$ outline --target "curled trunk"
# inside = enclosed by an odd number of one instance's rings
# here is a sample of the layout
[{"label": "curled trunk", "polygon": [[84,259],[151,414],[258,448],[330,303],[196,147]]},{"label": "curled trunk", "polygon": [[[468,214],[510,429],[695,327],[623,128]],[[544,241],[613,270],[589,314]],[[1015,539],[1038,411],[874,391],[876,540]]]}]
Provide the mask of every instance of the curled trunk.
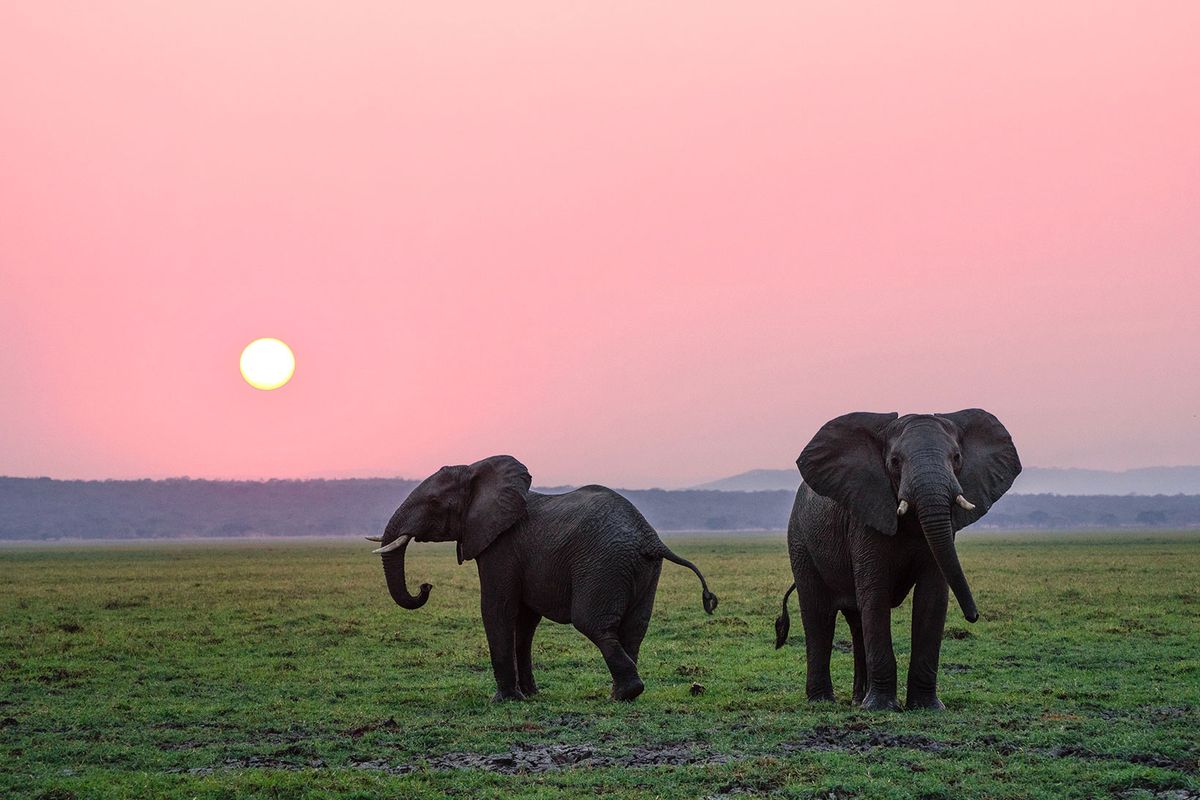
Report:
[{"label": "curled trunk", "polygon": [[402,546],[395,550],[385,553],[381,556],[386,580],[390,595],[397,604],[406,609],[413,610],[421,607],[426,603],[432,586],[427,583],[421,585],[417,596],[413,596],[407,589],[405,575],[405,554],[408,544],[407,540]]},{"label": "curled trunk", "polygon": [[924,534],[935,559],[958,603],[966,620],[973,623],[978,619],[978,612],[969,586],[960,564],[954,544],[954,537],[949,504],[946,500],[930,499],[924,502],[918,501],[919,517]]}]

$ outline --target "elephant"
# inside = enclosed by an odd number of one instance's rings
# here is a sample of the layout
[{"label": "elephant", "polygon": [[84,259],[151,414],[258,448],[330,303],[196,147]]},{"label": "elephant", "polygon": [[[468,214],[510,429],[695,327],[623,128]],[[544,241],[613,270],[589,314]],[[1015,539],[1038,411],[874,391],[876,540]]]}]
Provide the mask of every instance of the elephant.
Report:
[{"label": "elephant", "polygon": [[810,702],[835,700],[829,669],[837,612],[843,613],[852,634],[854,663],[853,703],[867,710],[898,710],[896,665],[891,636],[891,612],[914,590],[906,708],[944,709],[937,693],[937,673],[950,589],[968,622],[975,623],[979,614],[954,545],[956,531],[980,519],[1011,486],[1022,467],[1010,434],[995,416],[979,408],[944,414],[852,413],[837,417],[821,427],[796,460],[803,479],[790,516],[787,541],[795,584],[784,594],[782,614],[776,619],[776,648],[786,643],[789,628],[788,595],[797,590],[805,636],[807,677],[806,692]]},{"label": "elephant", "polygon": [[648,627],[663,559],[691,569],[700,579],[704,612],[712,614],[718,603],[697,566],[673,553],[630,501],[606,487],[591,484],[563,494],[546,494],[530,491],[531,475],[523,464],[509,455],[496,455],[468,465],[445,466],[417,486],[393,514],[382,537],[367,537],[383,545],[372,552],[381,554],[387,587],[395,603],[408,610],[425,605],[432,587],[423,583],[415,597],[406,589],[405,552],[410,541],[455,541],[459,564],[474,559],[480,580],[482,616],[497,690],[492,701],[523,700],[539,691],[532,670],[531,647],[537,626],[543,618],[572,625],[598,647],[612,676],[612,700],[634,700],[645,688],[637,668],[640,647]]}]

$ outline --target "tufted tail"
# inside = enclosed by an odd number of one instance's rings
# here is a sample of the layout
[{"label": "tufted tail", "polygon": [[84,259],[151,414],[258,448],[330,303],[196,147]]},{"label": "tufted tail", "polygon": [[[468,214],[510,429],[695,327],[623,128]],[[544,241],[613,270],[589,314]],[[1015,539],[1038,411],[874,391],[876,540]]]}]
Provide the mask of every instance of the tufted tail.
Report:
[{"label": "tufted tail", "polygon": [[788,601],[791,595],[796,589],[796,585],[794,582],[786,592],[783,598],[781,614],[777,618],[775,622],[776,636],[776,641],[775,645],[776,649],[782,648],[787,641],[790,629],[790,619],[788,611]]},{"label": "tufted tail", "polygon": [[688,568],[696,574],[702,585],[702,602],[705,613],[712,615],[718,604],[718,597],[710,591],[703,575],[693,563],[674,554],[665,544],[661,544],[659,555],[663,558],[681,566]]}]

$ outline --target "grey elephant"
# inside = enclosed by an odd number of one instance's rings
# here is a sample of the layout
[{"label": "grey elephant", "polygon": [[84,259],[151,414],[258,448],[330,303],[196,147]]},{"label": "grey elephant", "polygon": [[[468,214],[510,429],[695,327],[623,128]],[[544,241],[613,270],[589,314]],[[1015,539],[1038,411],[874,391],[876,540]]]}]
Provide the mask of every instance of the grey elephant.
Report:
[{"label": "grey elephant", "polygon": [[807,668],[806,691],[810,701],[834,700],[829,664],[837,612],[842,612],[852,632],[854,661],[853,701],[866,709],[899,709],[890,614],[914,588],[911,656],[907,682],[907,708],[944,709],[937,695],[937,672],[950,588],[968,622],[976,622],[978,612],[954,545],[955,532],[981,518],[1010,487],[1022,468],[1010,434],[994,415],[978,408],[944,414],[851,413],[829,421],[818,431],[796,461],[804,481],[796,497],[788,528],[788,546],[795,583],[784,596],[782,613],[776,622],[777,648],[786,642],[790,622],[787,610],[788,595],[797,590],[805,636]]},{"label": "grey elephant", "polygon": [[405,550],[410,541],[456,541],[458,561],[475,560],[481,585],[481,609],[497,690],[493,700],[522,700],[538,691],[532,670],[531,645],[541,618],[571,624],[599,648],[612,675],[612,699],[633,700],[645,689],[637,669],[639,650],[648,627],[663,558],[692,570],[701,579],[703,608],[710,615],[719,603],[696,566],[670,551],[631,502],[610,489],[592,484],[564,494],[550,495],[530,491],[531,477],[525,466],[511,456],[497,455],[469,465],[445,466],[415,488],[391,517],[379,542],[388,589],[395,602],[406,609],[419,609],[427,600],[432,586],[423,584],[414,598],[405,586]]}]

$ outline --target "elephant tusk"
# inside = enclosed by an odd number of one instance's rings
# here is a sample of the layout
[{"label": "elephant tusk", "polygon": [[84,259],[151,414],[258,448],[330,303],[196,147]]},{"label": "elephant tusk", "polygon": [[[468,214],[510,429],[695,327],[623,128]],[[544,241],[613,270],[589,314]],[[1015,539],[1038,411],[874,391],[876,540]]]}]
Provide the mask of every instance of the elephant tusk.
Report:
[{"label": "elephant tusk", "polygon": [[390,543],[372,551],[373,554],[381,554],[393,551],[402,547],[412,538],[406,535],[399,537]]},{"label": "elephant tusk", "polygon": [[363,537],[368,541],[379,543],[382,543],[382,537],[374,536]]},{"label": "elephant tusk", "polygon": [[909,506],[908,501],[902,499],[899,504],[897,511],[897,516],[901,516],[905,515],[908,510]]},{"label": "elephant tusk", "polygon": [[962,494],[958,494],[955,499],[958,505],[965,510],[969,511],[974,510],[976,506],[970,502],[966,500]]}]

